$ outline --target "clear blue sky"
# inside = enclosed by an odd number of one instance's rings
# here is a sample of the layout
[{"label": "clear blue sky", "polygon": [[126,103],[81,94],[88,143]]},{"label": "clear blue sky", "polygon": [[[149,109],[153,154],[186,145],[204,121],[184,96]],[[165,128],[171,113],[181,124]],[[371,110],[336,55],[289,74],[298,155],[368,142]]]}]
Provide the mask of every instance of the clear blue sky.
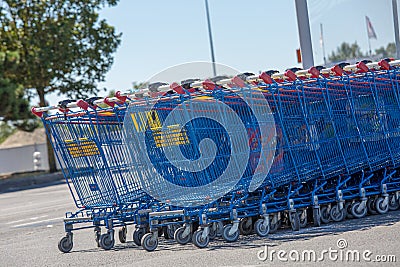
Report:
[{"label": "clear blue sky", "polygon": [[[210,61],[210,54],[204,0],[121,0],[116,7],[103,9],[100,16],[105,19],[119,31],[123,33],[121,45],[115,55],[115,61],[102,86],[112,89],[125,91],[130,88],[133,81],[145,81],[153,75],[164,69],[177,64],[194,61]],[[209,4],[216,60],[219,63],[225,64],[241,71],[255,71],[273,69],[283,70],[289,67],[298,66],[295,50],[300,47],[298,35],[294,0],[209,0]],[[323,23],[326,53],[330,54],[343,41],[351,43],[356,41],[364,52],[368,52],[368,42],[366,29],[365,16],[369,16],[377,36],[377,40],[371,40],[372,50],[394,41],[392,9],[392,0],[308,0],[309,13],[315,64],[323,64],[323,58],[320,43],[320,23]]]}]

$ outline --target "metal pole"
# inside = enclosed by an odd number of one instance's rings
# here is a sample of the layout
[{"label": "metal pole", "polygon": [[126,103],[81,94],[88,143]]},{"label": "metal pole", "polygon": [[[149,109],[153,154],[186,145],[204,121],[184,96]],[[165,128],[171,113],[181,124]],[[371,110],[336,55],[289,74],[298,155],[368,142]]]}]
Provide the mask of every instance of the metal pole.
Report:
[{"label": "metal pole", "polygon": [[213,75],[216,76],[216,68],[215,59],[213,43],[211,28],[210,15],[209,16],[208,0],[205,0],[205,4],[206,12],[208,27],[209,41],[210,45],[211,57],[213,69]]},{"label": "metal pole", "polygon": [[369,51],[369,56],[372,56],[372,52],[371,47],[370,37],[368,35],[368,39]]},{"label": "metal pole", "polygon": [[313,54],[310,29],[308,11],[307,4],[307,0],[295,0],[298,29],[300,42],[300,47],[302,55],[303,63],[303,68],[308,69],[314,65]]},{"label": "metal pole", "polygon": [[396,50],[396,58],[399,59],[400,57],[400,45],[399,28],[398,15],[397,4],[397,0],[392,0],[393,17],[394,27],[395,38]]},{"label": "metal pole", "polygon": [[320,27],[320,41],[322,49],[323,55],[323,59],[325,67],[327,62],[326,61],[325,47],[323,33],[323,26],[321,22]]}]

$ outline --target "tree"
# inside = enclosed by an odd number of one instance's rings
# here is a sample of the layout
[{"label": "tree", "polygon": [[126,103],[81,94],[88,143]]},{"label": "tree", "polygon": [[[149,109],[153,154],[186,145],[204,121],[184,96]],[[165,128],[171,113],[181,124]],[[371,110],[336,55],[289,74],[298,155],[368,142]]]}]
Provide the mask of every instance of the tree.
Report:
[{"label": "tree", "polygon": [[336,52],[333,51],[331,55],[327,58],[332,62],[343,61],[348,59],[361,58],[366,56],[361,52],[361,49],[357,43],[349,44],[345,42],[344,42],[337,48]]},{"label": "tree", "polygon": [[0,142],[2,141],[14,132],[15,128],[25,131],[32,131],[40,125],[40,121],[35,118],[29,110],[30,104],[24,93],[24,88],[22,85],[12,81],[7,77],[10,72],[15,71],[19,63],[19,53],[16,51],[9,51],[1,52],[0,50],[0,126]]},{"label": "tree", "polygon": [[[0,5],[0,37],[2,41],[0,45],[0,50],[19,51],[20,61],[16,70],[8,75],[9,80],[22,84],[30,97],[35,93],[39,96],[39,106],[46,106],[46,94],[56,92],[71,98],[84,97],[98,93],[97,83],[103,81],[106,73],[110,68],[113,62],[113,54],[120,43],[121,34],[116,33],[115,29],[104,20],[100,20],[98,12],[103,7],[116,5],[119,0],[3,0]],[[48,141],[50,172],[55,171],[55,162],[51,148]]]},{"label": "tree", "polygon": [[14,70],[16,69],[19,62],[19,53],[10,51],[1,52],[0,50],[0,114],[1,120],[6,121],[13,121],[27,119],[32,118],[32,117],[29,111],[29,102],[24,96],[23,88],[21,84],[16,83],[7,78],[7,71]]},{"label": "tree", "polygon": [[396,55],[396,47],[395,43],[388,43],[388,46],[387,44],[386,48],[383,46],[375,50],[376,55],[378,55],[383,58],[391,57],[395,57]]},{"label": "tree", "polygon": [[136,81],[132,82],[132,89],[136,90],[137,89],[142,89],[147,87],[148,86],[148,82],[139,82]]}]

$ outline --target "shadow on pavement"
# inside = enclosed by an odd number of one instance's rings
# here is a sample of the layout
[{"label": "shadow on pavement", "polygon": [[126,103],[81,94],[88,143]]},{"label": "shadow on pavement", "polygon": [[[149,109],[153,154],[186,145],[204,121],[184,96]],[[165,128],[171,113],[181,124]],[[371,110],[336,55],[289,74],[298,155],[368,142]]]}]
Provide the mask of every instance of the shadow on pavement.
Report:
[{"label": "shadow on pavement", "polygon": [[35,188],[39,188],[53,185],[65,183],[64,175],[60,172],[52,173],[48,173],[40,172],[38,173],[31,173],[27,174],[13,175],[9,177],[3,178],[0,179],[0,194],[3,193],[19,191],[23,190],[27,190]]}]

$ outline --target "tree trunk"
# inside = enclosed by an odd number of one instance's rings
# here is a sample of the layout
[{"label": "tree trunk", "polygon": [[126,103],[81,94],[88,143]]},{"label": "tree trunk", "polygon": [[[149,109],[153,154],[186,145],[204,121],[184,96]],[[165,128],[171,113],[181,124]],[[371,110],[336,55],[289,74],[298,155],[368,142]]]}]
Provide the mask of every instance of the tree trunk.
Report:
[{"label": "tree trunk", "polygon": [[[52,173],[56,172],[57,171],[56,162],[54,154],[54,152],[49,135],[46,135],[46,142],[48,158],[49,172]],[[44,89],[42,88],[36,89],[39,96],[39,101],[40,99],[39,105],[42,107],[46,106],[45,96]],[[48,133],[50,133],[50,131],[49,127],[45,125],[47,134]]]}]

